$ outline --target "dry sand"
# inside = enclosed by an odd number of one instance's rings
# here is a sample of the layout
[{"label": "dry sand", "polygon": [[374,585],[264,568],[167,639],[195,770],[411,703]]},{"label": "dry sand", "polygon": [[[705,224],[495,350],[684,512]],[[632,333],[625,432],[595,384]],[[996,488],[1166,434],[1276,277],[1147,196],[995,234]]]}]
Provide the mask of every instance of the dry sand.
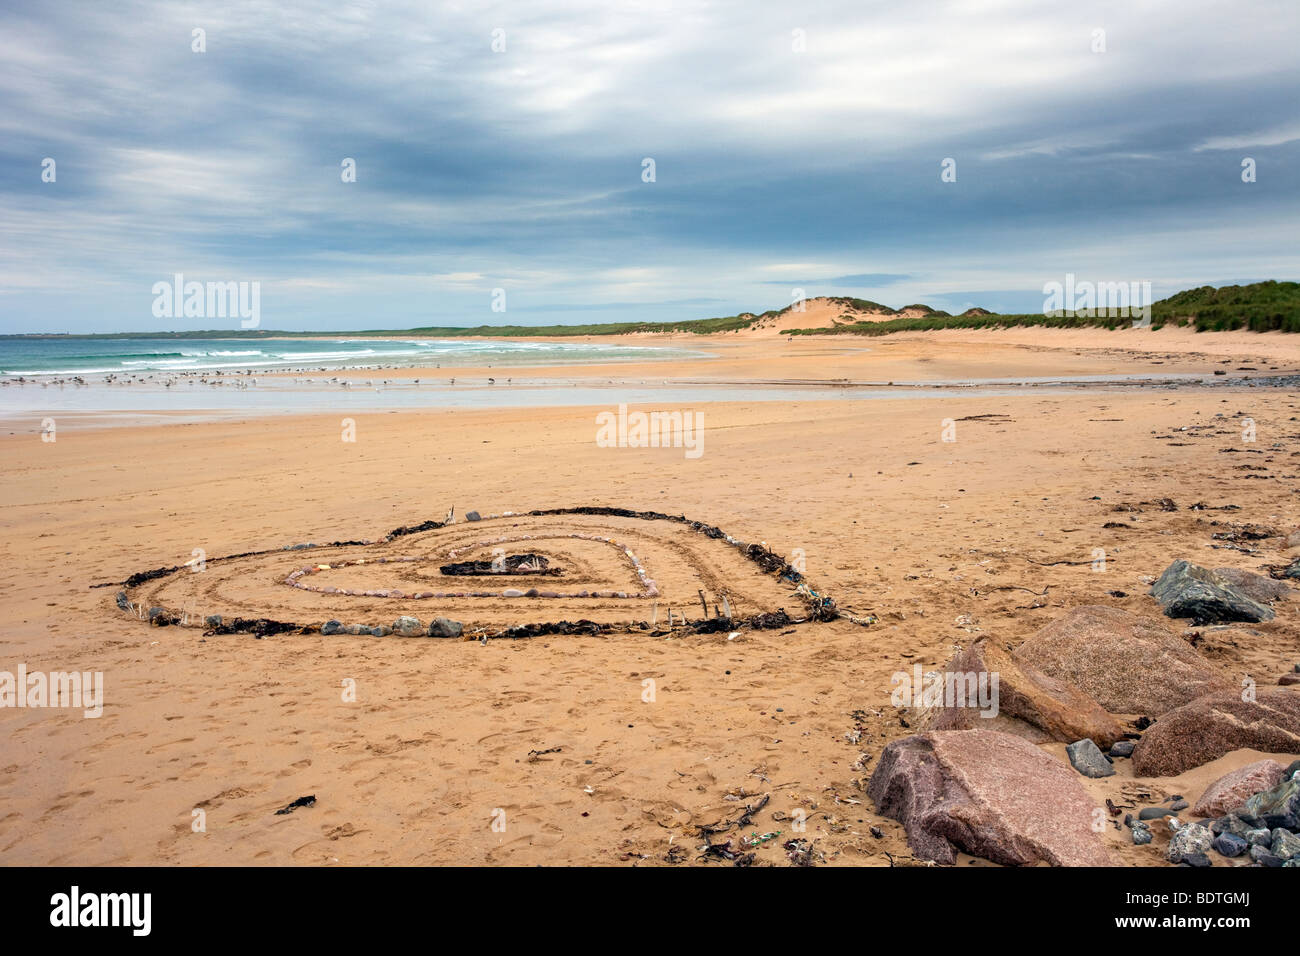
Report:
[{"label": "dry sand", "polygon": [[[62,431],[46,444],[31,421],[4,429],[1,668],[104,671],[107,703],[99,720],[66,710],[0,710],[0,862],[8,864],[664,864],[698,859],[696,826],[733,818],[759,794],[772,797],[745,832],[784,832],[758,851],[759,861],[783,863],[794,811],[808,812],[807,837],[827,864],[880,865],[911,860],[900,825],[877,816],[861,788],[886,742],[909,733],[890,704],[892,673],[941,663],[981,633],[1013,645],[1072,606],[1095,602],[1151,613],[1144,582],[1178,557],[1253,570],[1283,560],[1276,547],[1250,555],[1211,538],[1231,521],[1294,528],[1300,476],[1300,396],[1284,389],[1130,389],[825,402],[704,404],[705,454],[689,460],[680,449],[598,448],[594,408],[381,413],[328,415]],[[396,526],[444,516],[449,506],[486,513],[598,504],[685,514],[789,555],[802,548],[810,580],[856,613],[880,618],[868,628],[844,620],[775,631],[664,638],[625,634],[472,642],[343,636],[208,636],[193,628],[150,628],[114,608],[114,588],[90,588],[147,568],[300,542],[375,537]],[[872,338],[696,340],[717,356],[685,366],[619,366],[619,378],[754,381],[1044,376],[1300,367],[1300,340],[1270,335],[1014,330]],[[1300,657],[1300,603],[1290,603],[1268,624],[1197,630],[1199,650],[1229,670],[1271,684]],[[746,572],[727,557],[665,535],[647,559],[677,599],[693,585],[693,568],[730,583]],[[1131,804],[1135,793],[1196,797],[1214,775],[1260,758],[1244,750],[1177,779],[1134,780],[1128,771],[1086,785],[1095,798]],[[274,561],[219,580],[223,594],[325,619],[330,602],[277,585]],[[1135,848],[1113,831],[1106,838],[1125,865],[1163,862],[1159,847]],[[566,557],[613,579],[614,561],[573,544]],[[373,614],[434,616],[426,601],[376,604]],[[768,584],[736,583],[756,607],[781,598]],[[181,584],[200,602],[219,564]],[[309,793],[317,804],[283,816],[274,811]],[[357,442],[340,441],[340,417],[355,417]],[[1257,442],[1243,444],[1241,414],[1256,422]],[[955,419],[956,442],[942,442],[942,420]],[[1172,513],[1143,503],[1167,496],[1179,504]],[[555,369],[515,370],[511,377],[552,376]],[[1107,567],[1052,562],[1087,562],[1104,547]],[[192,832],[194,810],[204,810],[207,832]],[[572,376],[612,374],[598,366]]]}]

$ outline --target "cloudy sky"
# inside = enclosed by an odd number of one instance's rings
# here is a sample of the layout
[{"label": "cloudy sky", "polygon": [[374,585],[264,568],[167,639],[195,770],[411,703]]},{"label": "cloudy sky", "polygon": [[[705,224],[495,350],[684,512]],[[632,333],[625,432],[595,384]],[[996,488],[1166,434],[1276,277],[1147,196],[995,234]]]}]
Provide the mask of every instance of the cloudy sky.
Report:
[{"label": "cloudy sky", "polygon": [[[1045,281],[1151,281],[1158,295],[1201,284],[1300,278],[1300,5],[1295,0],[1064,2],[1009,0],[618,2],[405,3],[0,1],[0,331],[93,331],[223,327],[229,320],[154,318],[152,285],[178,272],[195,281],[260,281],[263,328],[325,329],[700,318],[785,306],[796,289],[949,309],[1040,310]],[[506,289],[506,314],[491,311],[495,288]],[[356,182],[342,182],[343,159],[356,160]],[[1243,159],[1254,159],[1257,182],[1242,182]],[[955,160],[956,182],[941,181],[946,158]],[[55,160],[55,182],[42,181],[44,159]],[[204,30],[206,52],[194,52],[194,29]],[[654,182],[643,182],[644,159],[654,159]]]}]

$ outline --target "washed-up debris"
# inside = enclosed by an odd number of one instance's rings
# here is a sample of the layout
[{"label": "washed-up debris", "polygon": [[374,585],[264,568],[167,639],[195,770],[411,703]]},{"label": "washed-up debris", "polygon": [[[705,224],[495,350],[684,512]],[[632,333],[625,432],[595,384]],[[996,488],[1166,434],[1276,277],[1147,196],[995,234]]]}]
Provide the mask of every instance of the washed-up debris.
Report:
[{"label": "washed-up debris", "polygon": [[519,575],[559,575],[563,573],[561,568],[550,568],[548,559],[542,555],[528,553],[507,555],[501,561],[488,561],[482,560],[452,563],[440,566],[440,571],[443,575],[454,576]]},{"label": "washed-up debris", "polygon": [[303,634],[308,633],[313,629],[307,626],[261,618],[255,619],[234,618],[227,622],[223,621],[204,633],[206,635],[248,633],[260,638],[284,633]]},{"label": "washed-up debris", "polygon": [[315,795],[306,795],[295,800],[280,810],[275,811],[275,815],[286,815],[291,813],[296,809],[302,807],[311,807],[315,805],[316,801]]},{"label": "washed-up debris", "polygon": [[783,845],[791,862],[797,866],[813,866],[819,859],[824,862],[824,856],[815,850],[815,842],[796,838],[788,841]]}]

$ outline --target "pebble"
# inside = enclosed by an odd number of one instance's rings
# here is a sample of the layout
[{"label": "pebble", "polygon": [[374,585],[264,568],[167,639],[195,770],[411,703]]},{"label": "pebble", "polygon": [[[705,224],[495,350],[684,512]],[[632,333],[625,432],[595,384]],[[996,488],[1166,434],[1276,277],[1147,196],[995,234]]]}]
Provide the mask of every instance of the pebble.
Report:
[{"label": "pebble", "polygon": [[1213,844],[1214,836],[1208,827],[1194,822],[1179,827],[1171,836],[1167,853],[1167,860],[1172,863],[1187,862],[1194,866],[1209,865],[1207,857],[1205,863],[1193,860],[1194,857],[1203,857]]},{"label": "pebble", "polygon": [[392,632],[400,636],[407,637],[421,636],[423,633],[423,627],[419,619],[411,616],[401,616],[392,624]]},{"label": "pebble", "polygon": [[433,637],[456,638],[463,635],[463,624],[444,617],[437,617],[430,623],[428,630],[428,636]]},{"label": "pebble", "polygon": [[1283,865],[1284,861],[1272,854],[1269,849],[1263,846],[1256,845],[1252,845],[1249,852],[1253,862],[1261,866],[1268,867],[1279,867]]},{"label": "pebble", "polygon": [[1214,839],[1211,845],[1214,850],[1225,857],[1234,858],[1246,853],[1249,848],[1247,841],[1235,835],[1227,833],[1222,833]]},{"label": "pebble", "polygon": [[1149,807],[1142,809],[1139,813],[1139,820],[1147,821],[1173,815],[1174,811],[1165,807]]}]

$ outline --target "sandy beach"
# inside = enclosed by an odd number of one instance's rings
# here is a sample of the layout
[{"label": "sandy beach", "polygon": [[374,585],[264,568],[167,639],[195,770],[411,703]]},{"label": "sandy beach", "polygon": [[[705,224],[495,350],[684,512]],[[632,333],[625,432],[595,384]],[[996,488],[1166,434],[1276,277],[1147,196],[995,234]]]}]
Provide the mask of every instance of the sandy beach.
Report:
[{"label": "sandy beach", "polygon": [[[884,746],[918,730],[891,702],[892,674],[939,667],[980,636],[1012,648],[1074,607],[1100,604],[1160,618],[1148,586],[1175,559],[1254,572],[1286,561],[1300,483],[1300,392],[1262,379],[1300,372],[1300,342],[1277,334],[1018,329],[854,337],[715,336],[686,342],[708,358],[577,367],[504,369],[457,368],[462,387],[503,390],[536,378],[558,396],[568,383],[603,382],[609,400],[582,406],[530,398],[522,407],[354,409],[341,388],[332,412],[194,415],[175,423],[119,422],[108,405],[58,418],[57,441],[43,441],[40,409],[4,417],[1,656],[30,670],[104,672],[103,716],[65,710],[5,709],[0,797],[0,862],[7,864],[516,864],[686,865],[702,861],[700,827],[733,819],[769,794],[743,834],[783,834],[755,845],[756,862],[786,864],[793,820],[803,817],[818,865],[917,864],[900,823],[879,814],[864,789]],[[464,515],[600,506],[683,515],[801,561],[810,585],[846,613],[836,621],[713,633],[622,631],[479,641],[340,634],[205,634],[204,627],[152,627],[114,605],[115,583],[143,570],[308,542],[373,541],[396,527],[443,520],[454,505],[458,520],[424,549],[440,560],[457,547],[490,557],[491,539],[551,534],[544,547],[573,574],[630,594],[639,584],[619,555],[576,533],[619,540],[644,557],[659,596],[561,601],[565,615],[614,622],[677,608],[699,617],[696,588],[737,595],[737,613],[799,608],[789,588],[748,568],[727,545],[684,530],[596,518],[464,521]],[[142,585],[141,596],[211,614],[390,621],[403,614],[502,625],[549,615],[517,600],[361,598],[286,588],[281,578],[313,557],[284,551]],[[1291,599],[1270,622],[1200,627],[1162,617],[1163,627],[1229,676],[1272,686],[1300,660],[1300,605]],[[602,447],[597,424],[633,385],[664,388],[665,400],[631,407],[698,414],[703,453],[689,458],[681,448]],[[1124,759],[1110,778],[1081,779],[1094,802],[1143,807],[1180,794],[1193,801],[1216,777],[1269,755],[1243,748],[1181,774],[1139,778]],[[1104,847],[1121,866],[1164,865],[1164,853],[1135,845],[1119,824],[1104,827]],[[338,570],[340,588],[392,587],[389,571],[358,565]],[[1110,376],[1117,384],[993,388],[986,383]],[[764,401],[762,391],[793,382],[826,399]],[[885,387],[868,398],[830,396],[847,382]],[[1250,523],[1274,532],[1258,540],[1213,536]],[[1225,370],[1224,385],[1167,380]],[[430,369],[393,369],[384,378],[432,380]],[[689,391],[701,383],[729,386],[719,402]],[[1062,742],[1038,745],[1069,769]],[[315,805],[276,814],[307,794]],[[913,395],[907,381],[938,386]]]}]

